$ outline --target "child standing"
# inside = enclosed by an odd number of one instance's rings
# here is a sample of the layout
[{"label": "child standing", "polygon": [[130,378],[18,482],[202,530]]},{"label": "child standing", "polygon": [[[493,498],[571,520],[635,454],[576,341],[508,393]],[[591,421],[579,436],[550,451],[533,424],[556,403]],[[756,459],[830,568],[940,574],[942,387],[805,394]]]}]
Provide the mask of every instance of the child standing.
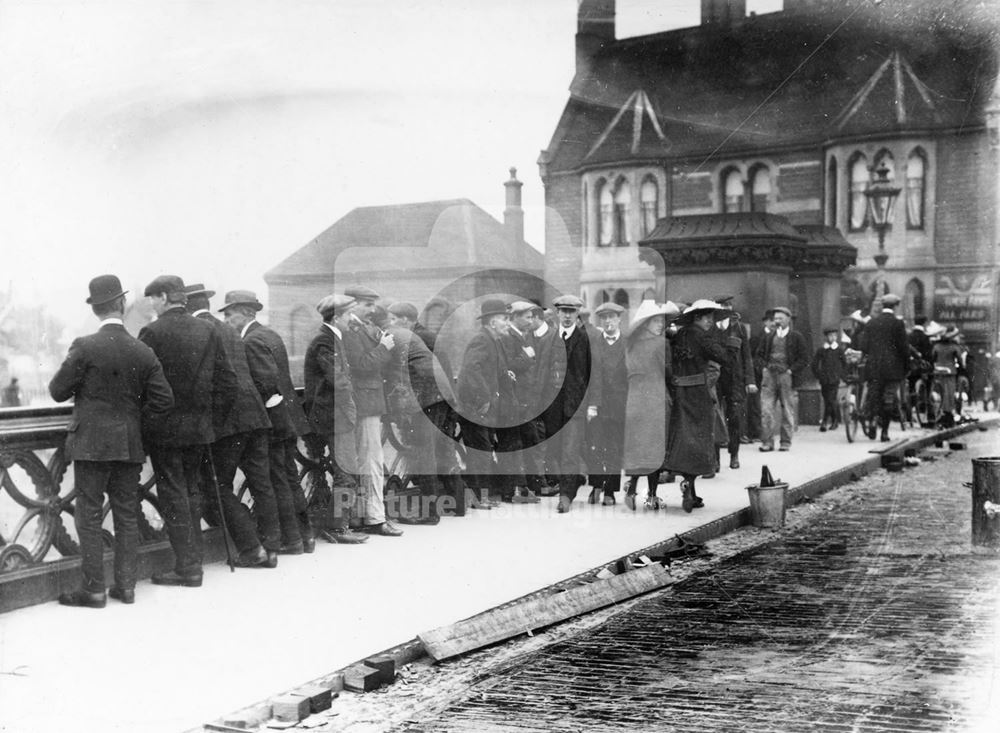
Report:
[{"label": "child standing", "polygon": [[839,327],[831,326],[824,329],[825,342],[817,351],[812,361],[811,367],[813,372],[820,384],[823,404],[823,413],[820,425],[820,431],[824,432],[828,429],[836,429],[840,422],[837,402],[838,388],[844,373],[844,350],[839,341]]}]

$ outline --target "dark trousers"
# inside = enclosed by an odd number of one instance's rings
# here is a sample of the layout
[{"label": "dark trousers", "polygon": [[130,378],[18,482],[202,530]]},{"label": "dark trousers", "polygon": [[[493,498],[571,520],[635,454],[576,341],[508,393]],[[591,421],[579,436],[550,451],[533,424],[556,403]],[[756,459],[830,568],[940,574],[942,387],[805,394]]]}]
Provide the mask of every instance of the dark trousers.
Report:
[{"label": "dark trousers", "polygon": [[601,488],[607,494],[612,494],[620,489],[625,433],[624,420],[604,417],[599,415],[588,424],[588,441],[592,454],[592,463],[595,469],[592,484],[595,488]]},{"label": "dark trousers", "polygon": [[515,487],[526,485],[523,466],[520,461],[520,451],[523,447],[520,426],[496,428],[497,445],[496,450],[497,454],[498,474],[494,483],[494,490],[500,498],[509,500],[514,494]]},{"label": "dark trousers", "polygon": [[202,559],[202,532],[201,527],[202,507],[199,477],[207,445],[173,447],[153,446],[150,456],[156,478],[157,496],[160,511],[175,558],[175,571],[180,575],[196,575],[201,573]]},{"label": "dark trousers", "polygon": [[[761,403],[761,395],[759,391],[756,393],[747,395],[746,406],[746,417],[745,436],[751,439],[759,439],[761,435],[761,424],[762,420]],[[760,383],[758,379],[758,387]]]},{"label": "dark trousers", "polygon": [[582,415],[576,414],[547,439],[547,466],[558,478],[560,495],[573,500],[582,482],[585,466],[583,453],[585,445],[586,421]]},{"label": "dark trousers", "polygon": [[879,426],[886,431],[892,419],[897,413],[897,398],[901,380],[889,380],[873,379],[868,381],[868,406],[870,417],[878,419]]},{"label": "dark trousers", "polygon": [[823,412],[821,423],[831,427],[839,424],[840,419],[838,401],[838,392],[839,382],[820,384],[823,407]]},{"label": "dark trousers", "polygon": [[488,427],[463,419],[461,421],[462,439],[467,449],[467,461],[466,482],[472,488],[480,491],[489,489],[495,485],[495,470],[491,454],[493,449],[492,430]]},{"label": "dark trousers", "polygon": [[724,372],[718,384],[718,395],[722,403],[728,437],[727,449],[730,455],[734,457],[739,454],[740,438],[742,434],[743,420],[742,416],[745,410],[745,387],[735,382],[732,377]]},{"label": "dark trousers", "polygon": [[546,487],[545,474],[545,462],[544,458],[546,433],[544,421],[540,418],[527,421],[519,426],[521,441],[524,451],[524,470],[528,488],[537,493]]},{"label": "dark trousers", "polygon": [[339,531],[348,529],[358,495],[359,481],[355,437],[352,430],[341,433],[333,433],[326,436],[329,452],[334,467],[330,498],[323,522],[326,529]]},{"label": "dark trousers", "polygon": [[313,536],[305,496],[298,478],[298,473],[295,455],[296,438],[276,439],[271,435],[269,442],[269,476],[276,500],[282,543],[286,545],[292,545]]},{"label": "dark trousers", "polygon": [[[217,480],[226,525],[239,552],[249,552],[261,545],[269,551],[277,551],[281,544],[281,537],[276,498],[269,478],[268,430],[255,430],[223,437],[212,444],[210,451],[215,470],[206,460],[202,472],[202,489],[206,520],[213,525],[218,524],[218,502],[211,479]],[[243,471],[254,503],[255,522],[245,505],[237,497],[234,484],[237,467]]]},{"label": "dark trousers", "polygon": [[455,428],[457,419],[455,413],[447,402],[437,402],[423,408],[423,413],[433,428],[431,432],[431,442],[437,479],[436,486],[447,495],[453,497],[456,513],[460,515],[464,514],[464,484],[460,475],[460,470],[456,455]]},{"label": "dark trousers", "polygon": [[81,461],[74,461],[75,481],[77,492],[74,515],[82,558],[83,591],[100,593],[105,591],[102,528],[104,494],[108,494],[113,518],[115,543],[114,556],[114,580],[118,588],[133,589],[136,583],[138,534],[137,523],[138,491],[141,463]]}]

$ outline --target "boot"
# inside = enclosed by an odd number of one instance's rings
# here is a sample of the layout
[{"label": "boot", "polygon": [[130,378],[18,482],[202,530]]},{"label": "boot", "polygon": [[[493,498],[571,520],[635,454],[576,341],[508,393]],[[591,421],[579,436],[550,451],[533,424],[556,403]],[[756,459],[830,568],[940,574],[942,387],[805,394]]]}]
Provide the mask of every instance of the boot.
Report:
[{"label": "boot", "polygon": [[636,509],[636,496],[637,476],[630,476],[628,482],[624,502],[627,508],[633,511]]}]

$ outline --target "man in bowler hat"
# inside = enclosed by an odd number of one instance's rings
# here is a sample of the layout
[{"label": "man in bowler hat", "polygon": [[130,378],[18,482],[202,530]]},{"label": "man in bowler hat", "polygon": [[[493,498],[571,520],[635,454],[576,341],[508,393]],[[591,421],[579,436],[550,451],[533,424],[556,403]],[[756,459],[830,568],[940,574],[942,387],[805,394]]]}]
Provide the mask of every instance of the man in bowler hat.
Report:
[{"label": "man in bowler hat", "polygon": [[140,331],[139,340],[149,346],[159,358],[174,394],[174,407],[150,432],[150,455],[155,475],[161,513],[175,557],[175,568],[172,572],[153,573],[153,584],[198,587],[202,585],[202,506],[199,475],[209,447],[214,440],[213,413],[228,414],[236,392],[237,381],[220,336],[212,326],[186,312],[186,296],[182,279],[172,275],[163,275],[153,280],[144,290],[158,317]]},{"label": "man in bowler hat", "polygon": [[125,331],[123,323],[125,293],[116,275],[103,275],[90,280],[88,303],[101,322],[98,332],[72,341],[67,357],[49,384],[50,395],[58,402],[75,399],[66,442],[66,458],[74,464],[76,495],[74,514],[82,556],[82,588],[59,596],[62,605],[102,608],[106,603],[103,556],[104,546],[101,530],[105,492],[109,497],[114,525],[114,584],[110,591],[111,596],[125,603],[133,603],[137,571],[138,528],[137,523],[139,474],[145,459],[142,431],[163,418],[174,405],[173,393],[154,352]]}]

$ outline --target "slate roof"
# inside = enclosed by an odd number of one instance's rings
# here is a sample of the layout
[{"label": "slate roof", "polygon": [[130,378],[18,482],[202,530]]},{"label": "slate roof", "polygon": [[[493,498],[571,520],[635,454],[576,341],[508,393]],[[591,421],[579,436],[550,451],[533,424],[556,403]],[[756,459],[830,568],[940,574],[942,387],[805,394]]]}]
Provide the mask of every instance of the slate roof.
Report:
[{"label": "slate roof", "polygon": [[661,242],[680,241],[685,243],[709,240],[714,241],[735,240],[748,238],[761,239],[787,239],[805,243],[809,237],[795,227],[783,216],[761,212],[718,213],[669,217],[660,220],[655,228],[643,241],[648,242]]},{"label": "slate roof", "polygon": [[[644,158],[690,158],[793,145],[820,144],[827,140],[902,130],[924,130],[981,126],[997,73],[997,13],[962,0],[919,2],[889,0],[868,15],[859,13],[845,22],[844,14],[773,13],[751,18],[737,28],[697,27],[612,42],[592,57],[589,66],[577,71],[561,121],[543,159],[552,171]],[[637,146],[633,124],[612,124],[628,100],[641,90],[654,110],[665,140],[645,120]],[[595,151],[594,144],[609,128],[613,128]]]},{"label": "slate roof", "polygon": [[512,267],[534,271],[543,270],[543,255],[528,244],[515,245],[502,224],[467,198],[406,204],[355,208],[311,241],[266,273],[265,279],[268,283],[299,277],[311,278],[332,275],[335,264],[339,272],[378,270],[415,273],[422,270],[438,270],[443,267],[457,268]]}]

